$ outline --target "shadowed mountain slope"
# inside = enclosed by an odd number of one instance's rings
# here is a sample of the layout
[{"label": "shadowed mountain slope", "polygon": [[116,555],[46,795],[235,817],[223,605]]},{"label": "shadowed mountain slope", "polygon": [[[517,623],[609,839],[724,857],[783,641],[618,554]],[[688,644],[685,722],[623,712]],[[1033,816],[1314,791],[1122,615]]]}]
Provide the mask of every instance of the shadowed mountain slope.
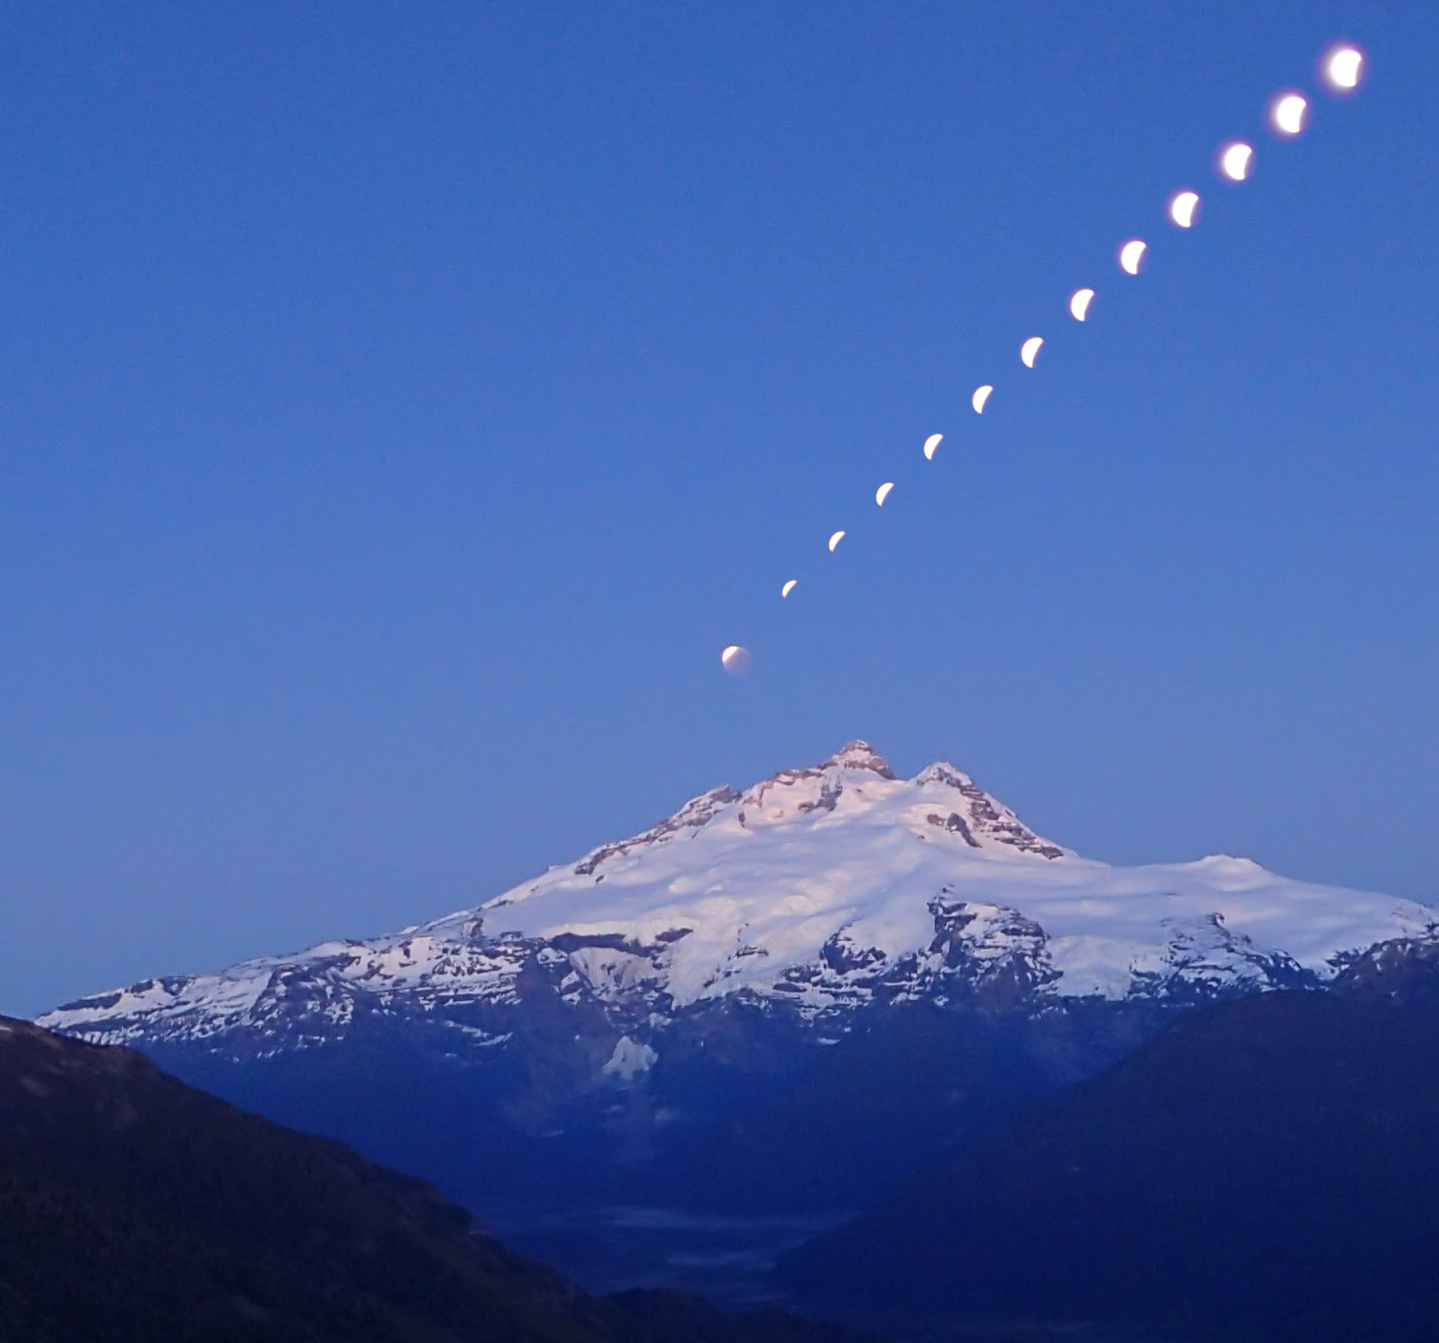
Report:
[{"label": "shadowed mountain slope", "polygon": [[871,1319],[1095,1321],[1195,1329],[1198,1336],[1254,1340],[1430,1340],[1439,1323],[1439,1017],[1344,993],[1277,993],[1200,1009],[1175,1019],[1163,1033],[1103,1075],[1026,1105],[926,1165],[869,1212],[797,1251],[783,1269],[811,1298]]},{"label": "shadowed mountain slope", "polygon": [[0,1018],[0,1337],[8,1343],[186,1343],[674,1343],[703,1336],[721,1343],[818,1343],[832,1333],[776,1314],[734,1318],[683,1297],[620,1304],[590,1297],[547,1268],[519,1259],[480,1231],[468,1214],[419,1182],[376,1167],[345,1147],[283,1129],[169,1078],[136,1052],[69,1041],[30,1025]]}]

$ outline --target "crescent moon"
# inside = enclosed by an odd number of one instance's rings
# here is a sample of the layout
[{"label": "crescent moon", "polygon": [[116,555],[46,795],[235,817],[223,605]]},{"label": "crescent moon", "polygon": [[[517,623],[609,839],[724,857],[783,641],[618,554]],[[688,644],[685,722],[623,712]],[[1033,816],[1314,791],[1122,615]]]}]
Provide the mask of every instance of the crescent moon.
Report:
[{"label": "crescent moon", "polygon": [[972,397],[972,404],[975,411],[982,414],[986,403],[994,389],[991,385],[983,385],[976,389]]},{"label": "crescent moon", "polygon": [[797,580],[791,579],[784,583],[781,594],[782,598],[786,598],[797,584]]},{"label": "crescent moon", "polygon": [[1072,315],[1077,321],[1084,322],[1086,318],[1091,303],[1095,295],[1095,291],[1086,288],[1076,291],[1069,300],[1069,309]]},{"label": "crescent moon", "polygon": [[1042,338],[1035,336],[1024,341],[1020,351],[1020,359],[1026,367],[1032,369],[1035,365],[1035,361],[1044,342]]},{"label": "crescent moon", "polygon": [[1324,69],[1327,80],[1337,91],[1348,92],[1354,90],[1360,82],[1364,57],[1361,51],[1345,42],[1330,50],[1324,61]]},{"label": "crescent moon", "polygon": [[721,652],[721,658],[722,664],[728,666],[732,660],[743,652],[742,647],[737,645],[729,645]]},{"label": "crescent moon", "polygon": [[888,482],[881,485],[876,492],[876,501],[877,505],[882,506],[893,487],[894,482]]},{"label": "crescent moon", "polygon": [[840,541],[846,534],[844,530],[840,530],[833,533],[828,542],[828,549],[832,554]]},{"label": "crescent moon", "polygon": [[1250,173],[1253,154],[1253,147],[1243,142],[1231,142],[1220,153],[1220,171],[1230,181],[1241,182],[1247,179]]},{"label": "crescent moon", "polygon": [[1188,229],[1195,222],[1196,214],[1200,201],[1198,194],[1189,189],[1175,193],[1169,204],[1169,214],[1174,223],[1181,228]]},{"label": "crescent moon", "polygon": [[927,460],[932,460],[936,449],[942,440],[943,435],[937,433],[929,436],[926,440],[923,448],[924,454]]},{"label": "crescent moon", "polygon": [[1297,136],[1305,127],[1308,117],[1308,102],[1302,95],[1295,92],[1286,92],[1276,96],[1271,106],[1271,120],[1276,130],[1286,136]]},{"label": "crescent moon", "polygon": [[1130,275],[1137,275],[1140,271],[1147,246],[1142,240],[1133,239],[1124,243],[1119,251],[1118,259],[1121,269]]}]

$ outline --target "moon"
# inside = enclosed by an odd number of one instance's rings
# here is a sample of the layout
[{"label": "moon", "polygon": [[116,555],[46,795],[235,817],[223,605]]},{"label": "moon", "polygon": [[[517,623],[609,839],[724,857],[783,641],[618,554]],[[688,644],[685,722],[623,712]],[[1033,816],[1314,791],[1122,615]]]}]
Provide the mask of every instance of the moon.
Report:
[{"label": "moon", "polygon": [[748,672],[752,664],[752,656],[747,649],[739,645],[729,645],[721,652],[720,659],[724,670],[731,676],[741,676]]},{"label": "moon", "polygon": [[1306,127],[1308,116],[1308,102],[1301,94],[1289,92],[1277,95],[1271,106],[1271,120],[1276,130],[1286,136],[1296,136]]},{"label": "moon", "polygon": [[839,530],[832,534],[828,542],[828,549],[832,554],[840,541],[846,534],[844,530]]},{"label": "moon", "polygon": [[932,460],[936,449],[942,440],[943,435],[937,433],[929,436],[926,440],[923,448],[924,454],[927,460]]},{"label": "moon", "polygon": [[1324,75],[1334,89],[1343,92],[1353,91],[1360,82],[1365,58],[1360,50],[1348,43],[1341,43],[1330,50],[1323,62]]},{"label": "moon", "polygon": [[877,505],[882,506],[893,488],[894,482],[888,482],[881,485],[876,492],[876,501]]},{"label": "moon", "polygon": [[1191,190],[1183,190],[1173,196],[1169,204],[1169,213],[1172,220],[1179,228],[1189,229],[1195,221],[1200,201],[1198,194]]},{"label": "moon", "polygon": [[1241,182],[1247,179],[1250,174],[1252,164],[1253,150],[1251,146],[1243,142],[1233,142],[1226,146],[1220,153],[1220,170],[1225,177],[1234,182]]},{"label": "moon", "polygon": [[797,584],[797,580],[792,579],[785,582],[782,588],[781,594],[782,598],[786,598]]},{"label": "moon", "polygon": [[1035,365],[1035,361],[1044,342],[1042,338],[1036,336],[1027,339],[1021,346],[1020,355],[1021,360],[1026,367],[1032,369]]},{"label": "moon", "polygon": [[1132,276],[1139,274],[1148,245],[1140,239],[1132,239],[1125,242],[1118,251],[1118,263],[1123,271]]},{"label": "moon", "polygon": [[982,414],[986,403],[994,389],[991,385],[983,385],[976,389],[972,397],[972,404],[976,413]]},{"label": "moon", "polygon": [[1072,315],[1077,321],[1084,322],[1086,318],[1091,303],[1095,295],[1095,290],[1085,288],[1076,291],[1069,300],[1069,309]]}]

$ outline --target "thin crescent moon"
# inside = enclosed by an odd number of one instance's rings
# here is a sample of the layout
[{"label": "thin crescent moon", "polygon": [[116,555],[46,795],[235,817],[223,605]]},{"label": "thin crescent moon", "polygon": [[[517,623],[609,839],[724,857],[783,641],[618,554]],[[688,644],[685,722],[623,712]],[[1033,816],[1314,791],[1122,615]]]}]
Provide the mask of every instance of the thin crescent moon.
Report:
[{"label": "thin crescent moon", "polygon": [[844,530],[838,530],[830,538],[828,544],[829,551],[833,553],[840,541],[846,534]]},{"label": "thin crescent moon", "polygon": [[929,436],[925,441],[923,451],[927,460],[932,460],[936,449],[942,440],[943,435],[937,433]]},{"label": "thin crescent moon", "polygon": [[797,584],[797,580],[791,579],[784,583],[781,594],[782,598],[786,598]]},{"label": "thin crescent moon", "polygon": [[1148,246],[1142,240],[1133,239],[1124,243],[1120,249],[1118,258],[1121,269],[1131,276],[1138,274],[1143,263],[1143,258]]},{"label": "thin crescent moon", "polygon": [[975,411],[982,414],[986,403],[994,389],[991,385],[983,385],[976,389],[972,397],[972,404]]},{"label": "thin crescent moon", "polygon": [[1222,150],[1220,158],[1220,168],[1224,177],[1233,182],[1241,182],[1247,179],[1250,174],[1253,155],[1253,148],[1244,142],[1232,142]]},{"label": "thin crescent moon", "polygon": [[1042,338],[1035,336],[1026,340],[1021,347],[1020,357],[1025,366],[1032,369],[1035,365],[1035,361],[1044,342]]},{"label": "thin crescent moon", "polygon": [[882,506],[893,488],[894,482],[888,482],[881,485],[876,492],[876,501],[877,505]]},{"label": "thin crescent moon", "polygon": [[1078,321],[1082,322],[1086,320],[1089,307],[1095,295],[1095,290],[1085,288],[1076,291],[1069,300],[1069,309],[1073,317]]},{"label": "thin crescent moon", "polygon": [[1190,228],[1195,221],[1196,214],[1200,201],[1199,195],[1191,190],[1183,190],[1174,195],[1169,204],[1169,214],[1174,223],[1181,228]]}]

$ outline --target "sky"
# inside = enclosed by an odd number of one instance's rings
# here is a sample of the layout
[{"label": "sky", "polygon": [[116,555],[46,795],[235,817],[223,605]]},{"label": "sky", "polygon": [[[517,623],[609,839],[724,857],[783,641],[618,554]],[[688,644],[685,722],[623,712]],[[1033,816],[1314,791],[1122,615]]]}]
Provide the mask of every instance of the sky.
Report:
[{"label": "sky", "polygon": [[[647,826],[705,788],[816,762],[862,736],[906,774],[947,758],[1059,843],[1116,864],[1242,854],[1287,875],[1439,901],[1439,486],[1438,11],[1429,3],[855,0],[460,3],[78,3],[0,3],[0,1012],[28,1015],[89,991],[405,926],[488,898],[539,870]],[[1368,52],[1368,82],[1343,102],[1316,92],[1315,59],[1340,36]],[[1287,144],[1265,130],[1267,100],[1283,86],[1315,91],[1311,126]],[[1211,159],[1230,136],[1256,146],[1252,180],[1221,184]],[[1204,198],[1199,224],[1184,234],[1165,223],[1167,196],[1187,185]],[[1144,274],[1122,276],[1113,252],[1134,235],[1151,243]],[[734,641],[754,652],[748,677],[725,677],[718,652]],[[1083,327],[1065,309],[1081,285],[1098,293]],[[1032,334],[1047,342],[1032,373],[1016,357]],[[968,404],[981,382],[997,389],[982,418]]]}]

